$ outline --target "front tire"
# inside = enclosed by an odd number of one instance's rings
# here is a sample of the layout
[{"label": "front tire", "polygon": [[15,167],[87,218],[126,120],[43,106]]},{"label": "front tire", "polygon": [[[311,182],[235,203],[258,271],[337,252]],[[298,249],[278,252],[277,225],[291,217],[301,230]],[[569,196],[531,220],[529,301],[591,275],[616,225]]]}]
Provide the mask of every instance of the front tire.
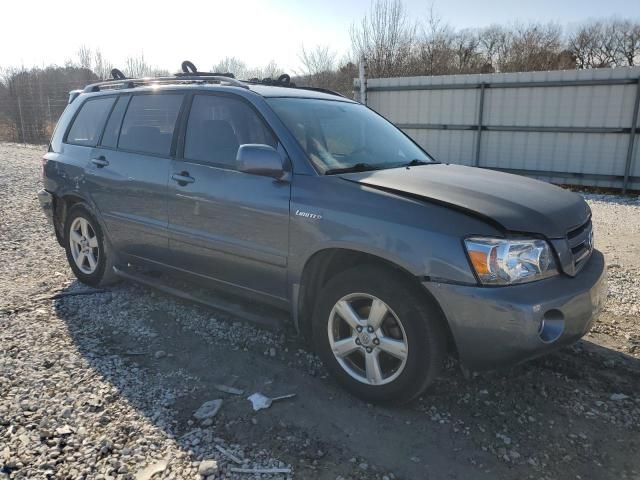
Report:
[{"label": "front tire", "polygon": [[68,212],[64,228],[64,246],[69,264],[76,277],[83,283],[93,287],[104,286],[118,282],[118,278],[113,270],[115,262],[115,255],[103,233],[97,220],[84,204],[76,204]]},{"label": "front tire", "polygon": [[446,353],[447,338],[442,314],[434,301],[400,273],[389,269],[368,265],[353,268],[337,275],[328,282],[321,292],[313,315],[313,339],[316,350],[329,370],[341,385],[353,394],[369,402],[402,404],[410,402],[421,394],[433,381],[441,370]]}]

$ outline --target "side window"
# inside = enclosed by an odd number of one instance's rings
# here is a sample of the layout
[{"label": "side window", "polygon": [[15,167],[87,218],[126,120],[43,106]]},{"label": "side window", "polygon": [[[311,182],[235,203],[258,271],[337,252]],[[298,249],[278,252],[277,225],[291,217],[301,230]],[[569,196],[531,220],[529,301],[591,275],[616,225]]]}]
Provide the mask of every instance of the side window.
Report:
[{"label": "side window", "polygon": [[107,117],[115,100],[115,97],[104,97],[102,98],[90,99],[84,102],[75,118],[66,138],[66,143],[92,147],[96,146],[102,132]]},{"label": "side window", "polygon": [[185,159],[207,162],[225,168],[234,169],[236,156],[239,146],[245,144],[265,144],[277,147],[277,140],[252,108],[241,100],[223,96],[205,95],[196,95],[193,100],[186,130],[184,155]]},{"label": "side window", "polygon": [[103,136],[100,144],[105,147],[114,148],[117,146],[117,142],[124,113],[130,97],[128,96],[122,96],[118,98],[117,102],[112,111],[107,122]]},{"label": "side window", "polygon": [[183,97],[183,94],[145,94],[132,96],[123,121],[118,144],[118,148],[138,152],[169,156],[171,148],[173,134]]}]

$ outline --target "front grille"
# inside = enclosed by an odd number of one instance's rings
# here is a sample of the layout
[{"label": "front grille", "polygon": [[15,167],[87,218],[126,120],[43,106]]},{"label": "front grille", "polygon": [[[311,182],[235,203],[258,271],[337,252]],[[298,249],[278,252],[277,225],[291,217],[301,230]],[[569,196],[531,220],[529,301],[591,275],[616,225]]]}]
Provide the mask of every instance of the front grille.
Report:
[{"label": "front grille", "polygon": [[592,222],[590,220],[576,229],[571,231],[567,235],[567,239],[572,253],[574,268],[576,273],[584,266],[590,257],[593,250],[593,239]]}]

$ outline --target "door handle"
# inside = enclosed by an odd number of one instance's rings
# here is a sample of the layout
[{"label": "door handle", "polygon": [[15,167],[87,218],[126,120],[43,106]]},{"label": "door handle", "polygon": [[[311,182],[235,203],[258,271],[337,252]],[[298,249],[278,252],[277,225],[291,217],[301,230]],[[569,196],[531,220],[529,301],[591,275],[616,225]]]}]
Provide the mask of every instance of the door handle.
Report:
[{"label": "door handle", "polygon": [[97,166],[99,168],[101,168],[109,165],[109,161],[103,156],[99,156],[99,157],[90,159],[92,160],[90,161]]},{"label": "door handle", "polygon": [[184,186],[188,184],[196,182],[195,181],[195,179],[189,175],[189,173],[185,171],[179,173],[175,173],[171,176],[172,180],[176,181],[179,185]]}]

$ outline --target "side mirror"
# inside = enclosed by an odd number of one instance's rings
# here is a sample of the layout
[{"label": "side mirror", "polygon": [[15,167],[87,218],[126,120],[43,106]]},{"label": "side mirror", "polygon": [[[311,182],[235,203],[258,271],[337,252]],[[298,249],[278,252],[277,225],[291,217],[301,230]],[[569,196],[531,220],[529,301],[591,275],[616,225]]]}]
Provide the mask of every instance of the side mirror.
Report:
[{"label": "side mirror", "polygon": [[279,153],[272,147],[268,145],[254,144],[244,144],[239,147],[236,158],[236,166],[239,171],[255,175],[271,177],[277,179],[281,179],[284,175],[283,159]]}]

